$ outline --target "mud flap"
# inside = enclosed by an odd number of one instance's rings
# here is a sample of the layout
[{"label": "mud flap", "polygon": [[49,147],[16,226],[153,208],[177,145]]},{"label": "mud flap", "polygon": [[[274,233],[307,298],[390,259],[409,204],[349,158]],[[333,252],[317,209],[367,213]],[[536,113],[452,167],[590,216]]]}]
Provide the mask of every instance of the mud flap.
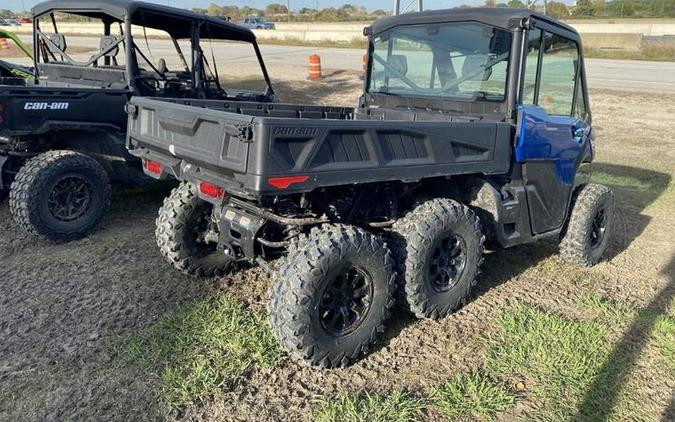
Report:
[{"label": "mud flap", "polygon": [[5,179],[4,175],[5,171],[5,167],[9,159],[9,157],[0,155],[0,190],[9,190],[10,188],[11,181]]}]

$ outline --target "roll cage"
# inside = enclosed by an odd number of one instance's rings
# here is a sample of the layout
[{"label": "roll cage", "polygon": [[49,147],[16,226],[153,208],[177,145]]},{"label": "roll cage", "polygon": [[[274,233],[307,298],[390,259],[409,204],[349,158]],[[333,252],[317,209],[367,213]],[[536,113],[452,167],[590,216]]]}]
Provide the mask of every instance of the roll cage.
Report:
[{"label": "roll cage", "polygon": [[[271,98],[275,95],[254,34],[249,30],[225,21],[204,16],[180,9],[148,3],[123,0],[94,0],[88,1],[54,0],[38,4],[33,10],[34,40],[34,60],[36,75],[40,76],[42,66],[57,62],[73,67],[85,68],[90,66],[97,67],[102,59],[104,68],[124,72],[125,88],[132,92],[138,92],[144,80],[152,77],[138,65],[142,61],[160,79],[164,79],[160,70],[140,49],[132,32],[134,26],[141,27],[148,47],[146,28],[165,31],[169,36],[188,77],[186,81],[196,97],[210,97],[209,92],[214,90],[210,84],[215,84],[215,89],[221,91],[217,69],[212,67],[200,44],[201,38],[246,42],[252,45],[266,85],[264,98]],[[60,12],[100,20],[103,24],[103,36],[99,51],[84,62],[74,60],[66,51],[65,39],[59,32],[55,14]],[[126,66],[122,69],[117,66],[116,53],[121,46],[124,50]],[[179,44],[179,40],[188,40],[190,44],[190,64]],[[112,35],[112,29],[116,24],[119,28],[120,37]],[[50,25],[54,33],[50,36],[42,29]]]}]

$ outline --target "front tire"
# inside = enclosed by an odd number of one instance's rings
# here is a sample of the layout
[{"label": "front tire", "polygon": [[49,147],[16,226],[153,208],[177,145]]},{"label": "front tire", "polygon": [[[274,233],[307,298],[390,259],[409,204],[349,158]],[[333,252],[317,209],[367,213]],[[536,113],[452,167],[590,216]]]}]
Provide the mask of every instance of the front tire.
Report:
[{"label": "front tire", "polygon": [[156,221],[156,238],[160,251],[167,261],[184,274],[202,277],[210,277],[224,275],[230,268],[233,259],[223,251],[218,248],[216,242],[207,242],[203,236],[210,230],[213,223],[211,219],[213,206],[209,203],[198,198],[196,185],[184,182],[172,191],[169,197],[165,199]]},{"label": "front tire", "polygon": [[310,364],[329,368],[348,365],[366,353],[384,330],[384,324],[394,303],[395,278],[390,251],[374,235],[360,228],[338,225],[324,225],[310,233],[282,264],[270,293],[269,320],[273,331],[280,344],[292,357]]},{"label": "front tire", "polygon": [[392,230],[393,246],[399,278],[399,288],[407,306],[417,317],[435,320],[449,315],[465,303],[476,283],[476,278],[483,260],[484,238],[478,217],[468,207],[449,199],[438,198],[423,203],[394,224]]},{"label": "front tire", "polygon": [[607,248],[611,232],[614,213],[614,200],[612,190],[606,186],[595,184],[585,184],[579,186],[575,191],[568,223],[560,243],[560,255],[564,259],[582,266],[591,267],[599,262]]},{"label": "front tire", "polygon": [[21,168],[11,186],[9,197],[10,210],[14,219],[26,232],[56,241],[68,241],[82,238],[94,231],[102,219],[110,204],[111,189],[108,175],[98,162],[86,155],[73,151],[60,151],[56,150],[43,153],[28,160]]}]

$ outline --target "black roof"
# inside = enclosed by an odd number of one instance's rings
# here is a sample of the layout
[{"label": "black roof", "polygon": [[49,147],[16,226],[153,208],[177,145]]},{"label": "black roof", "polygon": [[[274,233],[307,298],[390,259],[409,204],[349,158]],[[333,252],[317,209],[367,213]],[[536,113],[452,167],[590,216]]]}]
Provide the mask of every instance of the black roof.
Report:
[{"label": "black roof", "polygon": [[105,19],[122,22],[130,17],[132,24],[166,31],[176,38],[189,38],[191,34],[191,23],[197,20],[204,23],[201,28],[201,36],[205,38],[228,39],[253,42],[255,38],[253,32],[246,28],[220,19],[197,14],[188,10],[146,2],[129,0],[50,0],[38,4],[32,8],[34,18],[53,11],[62,11],[83,16]]},{"label": "black roof", "polygon": [[397,26],[434,23],[469,21],[473,21],[507,29],[512,29],[518,26],[523,19],[534,17],[565,29],[574,33],[577,33],[575,29],[568,25],[543,14],[528,9],[514,8],[452,8],[454,9],[431,10],[420,12],[402,14],[379,19],[371,25],[372,33],[377,34]]}]

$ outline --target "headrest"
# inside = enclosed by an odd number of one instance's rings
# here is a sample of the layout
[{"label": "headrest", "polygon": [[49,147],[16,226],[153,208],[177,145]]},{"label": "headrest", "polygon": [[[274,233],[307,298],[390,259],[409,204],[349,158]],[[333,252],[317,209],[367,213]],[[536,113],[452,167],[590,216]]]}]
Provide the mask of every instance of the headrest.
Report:
[{"label": "headrest", "polygon": [[109,51],[103,56],[110,57],[116,57],[119,51],[119,47],[120,46],[116,45],[118,41],[116,37],[112,35],[105,35],[101,37],[100,44],[100,51],[102,52],[113,46],[116,46]]},{"label": "headrest", "polygon": [[407,57],[403,55],[392,55],[388,58],[387,63],[388,67],[394,70],[400,74],[405,76],[408,70],[407,61]]},{"label": "headrest", "polygon": [[486,71],[485,67],[489,60],[489,56],[484,54],[466,55],[462,68],[462,77],[472,81],[483,81],[489,79],[491,73],[491,69]]},{"label": "headrest", "polygon": [[58,50],[54,49],[51,45],[49,45],[49,49],[54,53],[59,54],[62,52],[66,52],[67,46],[66,39],[64,35],[62,34],[50,34],[49,39],[53,45],[54,44],[58,49]]}]

